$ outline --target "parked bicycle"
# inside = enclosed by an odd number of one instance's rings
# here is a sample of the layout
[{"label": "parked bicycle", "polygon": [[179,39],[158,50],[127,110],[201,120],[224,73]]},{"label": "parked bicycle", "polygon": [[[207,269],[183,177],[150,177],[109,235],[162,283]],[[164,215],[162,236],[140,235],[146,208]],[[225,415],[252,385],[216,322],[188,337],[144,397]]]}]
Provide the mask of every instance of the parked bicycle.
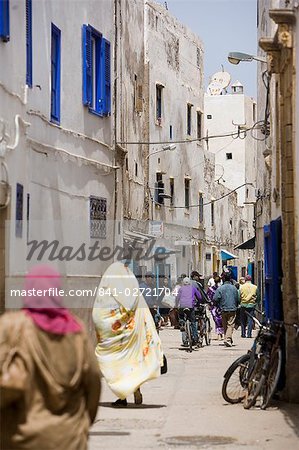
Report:
[{"label": "parked bicycle", "polygon": [[256,403],[258,396],[260,396],[260,406],[263,410],[267,407],[276,389],[280,374],[282,362],[281,340],[284,328],[282,322],[268,322],[265,326],[256,318],[252,316],[251,317],[259,328],[258,334],[251,349],[247,354],[240,357],[229,367],[225,374],[222,389],[223,398],[230,403],[237,403],[244,400],[244,408],[248,409]]},{"label": "parked bicycle", "polygon": [[282,362],[281,340],[284,329],[283,326],[283,322],[271,322],[266,326],[261,325],[258,337],[258,341],[253,368],[249,373],[247,390],[244,402],[244,408],[248,409],[255,405],[258,396],[260,396],[260,405],[261,409],[266,409],[276,389],[281,370]]}]

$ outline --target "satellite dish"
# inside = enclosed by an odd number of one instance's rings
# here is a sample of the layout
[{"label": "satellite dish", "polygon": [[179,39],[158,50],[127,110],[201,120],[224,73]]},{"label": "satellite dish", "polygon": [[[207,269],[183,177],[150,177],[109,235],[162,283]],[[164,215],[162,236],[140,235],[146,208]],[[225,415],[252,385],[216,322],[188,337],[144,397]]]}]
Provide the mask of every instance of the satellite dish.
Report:
[{"label": "satellite dish", "polygon": [[213,96],[222,94],[221,93],[223,88],[221,84],[215,81],[213,82],[212,82],[208,85],[207,92],[208,94]]},{"label": "satellite dish", "polygon": [[211,82],[215,81],[221,84],[223,88],[226,88],[229,84],[231,80],[231,77],[229,73],[227,72],[226,72],[223,71],[215,73],[211,78]]},{"label": "satellite dish", "polygon": [[208,94],[213,95],[220,95],[223,89],[225,89],[229,84],[231,80],[231,75],[227,72],[222,71],[216,73],[211,77],[211,81],[209,85],[207,90]]}]

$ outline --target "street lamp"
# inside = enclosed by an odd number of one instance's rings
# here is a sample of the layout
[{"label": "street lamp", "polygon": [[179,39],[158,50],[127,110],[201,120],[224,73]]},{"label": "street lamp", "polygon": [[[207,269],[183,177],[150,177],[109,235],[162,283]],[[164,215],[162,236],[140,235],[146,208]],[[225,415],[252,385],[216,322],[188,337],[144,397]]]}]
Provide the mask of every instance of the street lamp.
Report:
[{"label": "street lamp", "polygon": [[260,62],[267,63],[267,59],[263,57],[257,56],[252,55],[240,52],[230,52],[228,55],[228,61],[232,64],[236,65],[243,61],[247,62],[251,62],[253,60],[259,61]]},{"label": "street lamp", "polygon": [[146,157],[145,159],[147,159],[151,156],[156,154],[159,153],[167,151],[174,151],[176,149],[176,145],[174,144],[167,144],[169,145],[164,145],[161,150],[156,151],[152,153],[149,153]]}]

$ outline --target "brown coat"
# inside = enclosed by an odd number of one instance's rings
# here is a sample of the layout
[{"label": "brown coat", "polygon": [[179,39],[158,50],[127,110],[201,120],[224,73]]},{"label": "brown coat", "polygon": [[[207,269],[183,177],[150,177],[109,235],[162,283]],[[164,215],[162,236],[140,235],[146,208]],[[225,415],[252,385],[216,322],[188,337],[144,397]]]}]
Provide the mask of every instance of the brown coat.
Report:
[{"label": "brown coat", "polygon": [[22,311],[5,313],[0,319],[0,371],[8,351],[15,346],[17,341],[28,366],[29,387],[24,396],[14,403],[1,409],[0,429],[1,433],[1,443],[0,448],[4,450],[26,449],[35,450],[86,450],[89,427],[95,418],[100,394],[100,380],[99,369],[93,350],[89,344],[85,330],[81,333],[62,335],[49,334],[37,328],[31,319]]}]

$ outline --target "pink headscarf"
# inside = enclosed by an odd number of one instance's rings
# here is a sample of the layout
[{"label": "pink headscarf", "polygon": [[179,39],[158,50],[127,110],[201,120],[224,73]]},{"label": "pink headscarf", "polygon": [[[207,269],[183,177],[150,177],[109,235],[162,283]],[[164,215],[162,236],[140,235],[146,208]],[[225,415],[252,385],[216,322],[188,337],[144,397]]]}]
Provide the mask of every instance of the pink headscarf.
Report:
[{"label": "pink headscarf", "polygon": [[[45,331],[51,333],[61,335],[80,332],[82,328],[75,318],[67,309],[63,307],[62,298],[58,292],[61,288],[61,278],[59,273],[48,265],[39,265],[32,268],[26,277],[25,287],[27,294],[24,303],[24,309],[34,322],[36,326]],[[43,291],[41,296],[35,295],[31,295],[34,293],[33,289]]]}]

